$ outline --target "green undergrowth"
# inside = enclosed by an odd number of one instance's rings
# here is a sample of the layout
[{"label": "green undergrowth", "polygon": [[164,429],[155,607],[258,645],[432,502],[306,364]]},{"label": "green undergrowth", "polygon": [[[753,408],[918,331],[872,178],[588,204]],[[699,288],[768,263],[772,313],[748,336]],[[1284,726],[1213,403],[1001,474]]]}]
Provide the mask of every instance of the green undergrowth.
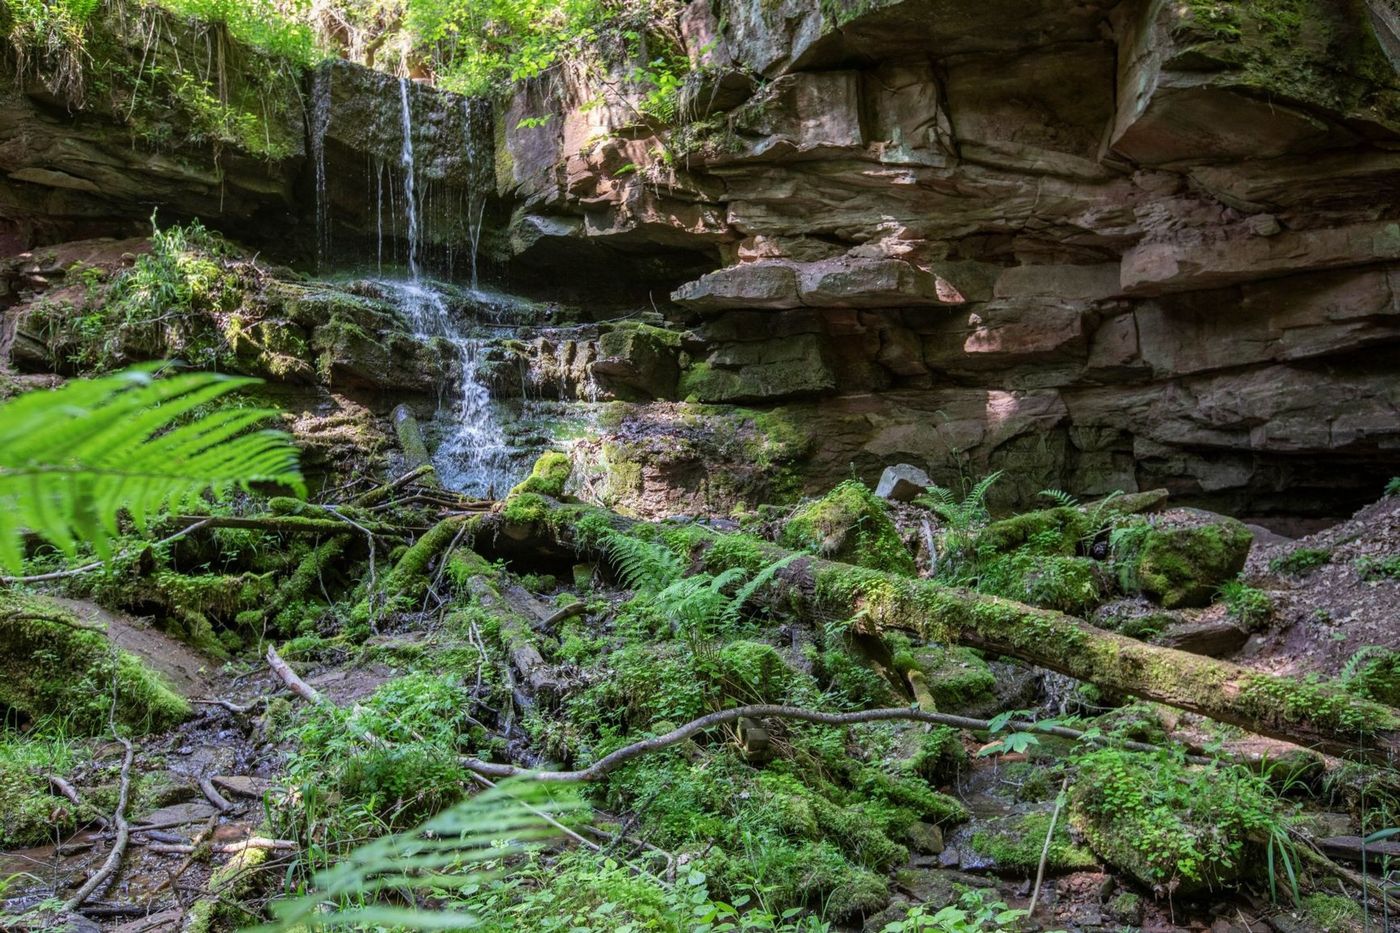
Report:
[{"label": "green undergrowth", "polygon": [[1222,763],[1205,766],[1188,765],[1180,756],[1167,752],[1151,755],[1104,748],[1079,756],[1070,799],[1072,821],[1098,855],[1144,886],[1163,885],[1183,896],[1231,887],[1243,882],[1264,880],[1264,866],[1271,857],[1282,871],[1283,860],[1297,860],[1286,833],[1294,808],[1278,799],[1264,778],[1241,767]]},{"label": "green undergrowth", "polygon": [[156,149],[211,145],[217,161],[226,147],[273,161],[300,153],[302,146],[298,87],[303,71],[322,57],[307,24],[287,15],[283,6],[266,0],[166,0],[160,4],[126,0],[5,0],[0,6],[0,28],[8,37],[16,71],[37,77],[72,107],[109,112],[126,125],[133,139]]},{"label": "green undergrowth", "polygon": [[0,706],[33,721],[60,718],[64,728],[76,734],[97,734],[107,731],[109,718],[135,734],[167,728],[190,716],[191,708],[166,679],[129,652],[114,647],[100,628],[81,621],[71,612],[54,602],[0,593]]}]

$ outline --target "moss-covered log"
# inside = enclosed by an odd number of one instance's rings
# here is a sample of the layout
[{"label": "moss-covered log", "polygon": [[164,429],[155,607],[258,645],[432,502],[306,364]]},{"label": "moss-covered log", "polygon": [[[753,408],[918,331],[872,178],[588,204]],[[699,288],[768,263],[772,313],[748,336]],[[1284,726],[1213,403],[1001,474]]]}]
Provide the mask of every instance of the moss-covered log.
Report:
[{"label": "moss-covered log", "polygon": [[[825,618],[844,615],[869,631],[908,630],[937,641],[961,644],[1016,658],[1118,692],[1190,711],[1261,734],[1333,754],[1389,762],[1400,756],[1400,712],[1326,684],[1269,675],[1226,662],[1149,644],[1095,627],[1068,615],[933,582],[804,556],[784,565],[769,589],[776,601]],[[595,550],[604,527],[625,532],[641,524],[607,511],[586,506],[557,504],[536,496],[548,508],[523,511],[507,508],[482,519],[484,538],[508,546],[554,553],[561,558]],[[778,561],[793,553],[773,545],[755,543],[752,548],[711,548],[726,537],[697,526],[686,526],[700,560],[712,572],[723,568],[705,555],[757,549],[765,560]]]}]

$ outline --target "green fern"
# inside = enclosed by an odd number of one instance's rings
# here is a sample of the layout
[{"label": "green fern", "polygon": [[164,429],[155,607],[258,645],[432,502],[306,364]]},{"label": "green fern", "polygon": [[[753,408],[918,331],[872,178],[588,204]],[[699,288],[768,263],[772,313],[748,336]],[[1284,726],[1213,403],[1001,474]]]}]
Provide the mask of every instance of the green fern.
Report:
[{"label": "green fern", "polygon": [[685,565],[676,554],[659,544],[616,532],[608,531],[601,540],[601,546],[626,586],[641,593],[659,593],[684,576]]},{"label": "green fern", "polygon": [[1070,508],[1078,508],[1080,504],[1079,500],[1071,494],[1063,490],[1053,488],[1042,490],[1037,495],[1049,499],[1059,506]]},{"label": "green fern", "polygon": [[1002,471],[993,471],[975,484],[960,498],[948,487],[930,486],[926,494],[915,499],[914,503],[932,510],[944,523],[941,535],[942,554],[938,558],[934,569],[935,575],[941,579],[960,582],[976,572],[971,568],[976,562],[976,538],[973,529],[989,520],[990,516],[985,500],[990,488],[1003,476]]},{"label": "green fern", "polygon": [[271,904],[275,922],[255,928],[255,932],[349,928],[390,928],[420,930],[466,929],[481,924],[482,918],[461,912],[413,908],[398,905],[440,899],[443,892],[476,888],[495,875],[502,859],[536,848],[558,834],[549,821],[573,816],[581,809],[574,795],[523,778],[500,784],[441,813],[417,829],[370,842],[315,877],[312,894]]},{"label": "green fern", "polygon": [[232,408],[204,411],[203,407],[256,380],[198,373],[154,379],[152,365],[98,379],[75,381],[53,391],[34,391],[0,405],[0,567],[18,570],[23,560],[22,535],[27,529],[52,543],[71,558],[81,542],[90,544],[102,559],[109,557],[111,540],[120,534],[119,518],[125,514],[142,531],[153,513],[198,505],[207,492],[219,497],[252,483],[277,483],[305,494],[294,445],[282,431],[250,430],[276,413],[265,409]]}]

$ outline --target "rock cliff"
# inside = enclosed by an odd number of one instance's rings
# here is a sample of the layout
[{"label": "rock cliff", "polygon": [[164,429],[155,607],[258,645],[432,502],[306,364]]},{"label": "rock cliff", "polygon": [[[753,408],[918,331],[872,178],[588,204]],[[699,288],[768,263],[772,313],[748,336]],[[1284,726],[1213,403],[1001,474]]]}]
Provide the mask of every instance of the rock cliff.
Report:
[{"label": "rock cliff", "polygon": [[520,89],[498,120],[497,189],[517,204],[507,239],[513,268],[574,270],[579,255],[713,265],[673,290],[674,319],[691,328],[676,352],[677,384],[652,387],[659,397],[758,407],[791,420],[813,440],[797,468],[813,487],[901,460],[926,465],[938,481],[1003,467],[1003,492],[1024,498],[1049,485],[1092,493],[1164,486],[1189,499],[1239,511],[1330,510],[1367,499],[1400,464],[1400,91],[1385,10],[1359,2],[888,0],[852,4],[797,0],[693,0],[681,21],[695,71],[681,95],[681,118],[665,124],[642,113],[641,103],[585,79]]}]

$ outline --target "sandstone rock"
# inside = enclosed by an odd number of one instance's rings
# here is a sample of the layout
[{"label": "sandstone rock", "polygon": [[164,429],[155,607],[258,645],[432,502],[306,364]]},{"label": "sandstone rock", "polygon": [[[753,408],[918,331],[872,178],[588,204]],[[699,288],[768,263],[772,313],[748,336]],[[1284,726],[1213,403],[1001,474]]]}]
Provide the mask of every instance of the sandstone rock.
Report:
[{"label": "sandstone rock", "polygon": [[881,475],[875,491],[876,496],[885,499],[907,502],[920,495],[933,483],[925,472],[909,464],[898,464],[886,468]]},{"label": "sandstone rock", "polygon": [[1213,243],[1148,243],[1126,252],[1123,258],[1121,281],[1125,293],[1141,295],[1153,295],[1173,291],[1211,288],[1293,272],[1400,260],[1400,222],[1381,221],[1344,227],[1285,232],[1272,237],[1235,236]]},{"label": "sandstone rock", "polygon": [[[673,292],[671,300],[693,311],[713,311],[734,308],[788,309],[802,307],[857,308],[899,307],[931,307],[960,304],[967,300],[956,283],[931,270],[897,259],[865,259],[846,257],[808,262],[765,260],[743,263],[713,272]],[[973,267],[948,263],[941,268],[976,285],[979,272]]]}]

